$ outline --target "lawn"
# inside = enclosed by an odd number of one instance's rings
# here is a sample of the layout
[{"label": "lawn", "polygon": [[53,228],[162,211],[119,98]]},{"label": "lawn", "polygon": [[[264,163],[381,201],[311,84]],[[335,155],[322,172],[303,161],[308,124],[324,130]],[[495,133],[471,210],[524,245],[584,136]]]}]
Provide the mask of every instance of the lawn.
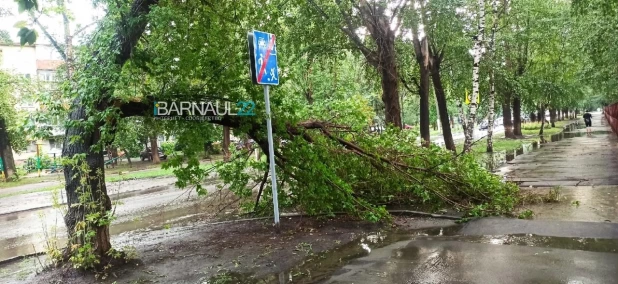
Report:
[{"label": "lawn", "polygon": [[[501,138],[494,137],[493,142],[493,148],[494,152],[508,151],[512,151],[518,149],[523,145],[532,143],[539,140],[537,137],[528,138],[522,139],[509,139],[501,137]],[[487,139],[483,138],[475,143],[472,148],[472,152],[476,155],[486,153],[487,147]],[[463,149],[463,142],[457,145],[457,152],[460,153]]]},{"label": "lawn", "polygon": [[[543,135],[551,135],[559,133],[563,130],[564,126],[568,125],[571,122],[567,121],[558,121],[554,123],[556,127],[549,127],[552,125],[548,124],[545,124],[544,128]],[[530,123],[522,124],[522,134],[527,136],[530,135],[538,135],[541,127],[541,123],[536,122],[534,123]]]},{"label": "lawn", "polygon": [[[493,144],[494,152],[509,151],[517,150],[525,144],[530,144],[540,140],[538,135],[541,125],[540,123],[527,123],[522,125],[522,134],[527,137],[523,139],[510,139],[494,137]],[[571,123],[568,121],[558,121],[554,124],[557,126],[548,129],[548,124],[545,124],[544,132],[544,136],[547,137],[551,135],[560,133],[567,124]],[[472,152],[476,155],[486,153],[487,139],[483,138],[475,143],[472,148]],[[463,142],[457,145],[457,150],[459,154],[463,149]]]}]

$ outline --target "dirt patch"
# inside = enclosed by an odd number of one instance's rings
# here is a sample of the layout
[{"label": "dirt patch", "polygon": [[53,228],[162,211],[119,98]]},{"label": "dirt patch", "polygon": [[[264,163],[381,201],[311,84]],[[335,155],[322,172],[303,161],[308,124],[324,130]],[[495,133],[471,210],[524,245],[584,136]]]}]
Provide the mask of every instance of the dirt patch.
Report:
[{"label": "dirt patch", "polygon": [[366,234],[389,230],[408,230],[453,225],[454,221],[423,218],[396,217],[392,225],[373,224],[342,217],[332,219],[314,218],[286,217],[281,220],[281,229],[279,233],[273,228],[271,220],[261,220],[210,225],[202,221],[175,228],[138,232],[131,232],[119,235],[113,241],[115,248],[130,247],[136,251],[139,259],[122,266],[115,267],[104,280],[98,280],[91,274],[78,273],[71,269],[60,268],[44,272],[12,283],[204,283],[216,276],[236,274],[246,275],[252,279],[262,278],[289,270],[310,256],[348,244]]}]

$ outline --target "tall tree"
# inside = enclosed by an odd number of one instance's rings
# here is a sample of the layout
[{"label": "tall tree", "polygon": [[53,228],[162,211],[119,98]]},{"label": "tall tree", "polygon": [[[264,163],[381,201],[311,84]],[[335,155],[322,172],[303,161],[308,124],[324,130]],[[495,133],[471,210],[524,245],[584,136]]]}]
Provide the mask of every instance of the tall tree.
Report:
[{"label": "tall tree", "polygon": [[489,153],[493,152],[493,141],[494,119],[495,97],[495,70],[494,66],[495,54],[495,39],[498,23],[498,17],[497,0],[491,0],[492,10],[492,26],[490,39],[489,43],[490,63],[489,78],[490,82],[489,99],[489,104],[488,108],[489,112],[488,117],[488,124],[487,145],[486,149]]},{"label": "tall tree", "polygon": [[[376,1],[361,0],[357,3],[337,1],[334,8],[340,16],[338,27],[364,56],[369,64],[374,67],[381,79],[382,98],[385,108],[385,122],[401,129],[402,127],[399,87],[400,76],[397,67],[397,55],[395,49],[395,33],[399,28],[400,22],[398,18],[400,12],[407,1],[400,1],[395,9],[389,9],[388,4],[391,2],[382,0]],[[356,32],[360,26],[358,22],[367,30],[375,45],[374,49],[367,46]],[[314,0],[309,0],[310,4],[314,7],[325,20],[331,22],[333,17],[318,3]],[[391,15],[387,15],[387,10],[391,10]]]},{"label": "tall tree", "polygon": [[473,54],[474,60],[472,72],[472,92],[470,98],[469,114],[465,133],[464,152],[470,152],[472,144],[474,138],[473,135],[476,120],[477,104],[477,100],[479,93],[479,85],[480,87],[479,74],[480,63],[484,52],[485,17],[486,12],[485,9],[485,0],[478,0],[477,22],[478,21],[477,33],[474,39],[474,45]]}]

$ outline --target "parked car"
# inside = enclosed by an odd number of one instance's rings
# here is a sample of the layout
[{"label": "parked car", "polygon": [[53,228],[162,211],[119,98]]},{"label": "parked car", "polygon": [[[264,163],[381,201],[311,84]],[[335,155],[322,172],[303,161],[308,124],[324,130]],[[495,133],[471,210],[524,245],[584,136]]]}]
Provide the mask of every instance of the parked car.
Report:
[{"label": "parked car", "polygon": [[479,125],[479,130],[486,130],[488,128],[488,124],[489,124],[487,120],[482,121]]},{"label": "parked car", "polygon": [[[140,155],[141,160],[144,161],[147,159],[151,161],[152,161],[152,155],[151,150],[150,148],[146,148],[146,150],[141,152]],[[165,155],[160,147],[158,147],[158,151],[159,159],[162,160],[166,160],[167,156],[168,155]]]}]

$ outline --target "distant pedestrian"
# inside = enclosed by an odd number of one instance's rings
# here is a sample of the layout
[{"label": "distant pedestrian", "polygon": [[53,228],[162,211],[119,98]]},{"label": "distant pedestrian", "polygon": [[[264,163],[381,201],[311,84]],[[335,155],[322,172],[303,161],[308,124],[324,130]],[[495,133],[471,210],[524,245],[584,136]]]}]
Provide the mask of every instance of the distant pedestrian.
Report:
[{"label": "distant pedestrian", "polygon": [[591,120],[592,116],[587,110],[586,112],[583,116],[585,122],[587,134],[591,134]]}]

